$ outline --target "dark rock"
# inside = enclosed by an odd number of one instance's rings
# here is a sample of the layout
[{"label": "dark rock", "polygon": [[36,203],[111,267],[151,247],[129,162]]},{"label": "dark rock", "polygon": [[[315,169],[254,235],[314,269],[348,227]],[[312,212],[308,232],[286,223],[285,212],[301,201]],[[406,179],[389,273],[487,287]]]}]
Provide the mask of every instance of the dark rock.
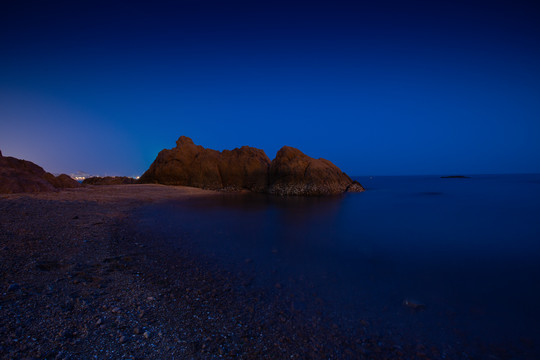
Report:
[{"label": "dark rock", "polygon": [[83,181],[83,185],[114,185],[133,184],[138,183],[136,179],[130,177],[120,176],[107,176],[105,177],[92,177],[88,178]]},{"label": "dark rock", "polygon": [[73,329],[65,329],[60,332],[60,336],[67,339],[73,338],[75,337],[77,332]]},{"label": "dark rock", "polygon": [[60,263],[58,261],[54,260],[43,260],[45,261],[40,261],[36,264],[36,268],[42,271],[50,271],[58,269],[62,267]]},{"label": "dark rock", "polygon": [[76,188],[81,187],[81,184],[77,181],[73,179],[69,176],[65,174],[62,174],[56,177],[49,173],[46,173],[45,178],[52,184],[57,188]]},{"label": "dark rock", "polygon": [[16,291],[20,289],[20,285],[16,283],[13,283],[9,285],[7,289],[7,292]]},{"label": "dark rock", "polygon": [[284,146],[278,153],[275,159],[271,163],[263,150],[245,146],[231,150],[218,151],[204,148],[199,145],[195,145],[190,138],[183,136],[178,139],[176,148],[162,150],[150,167],[141,177],[140,183],[156,183],[168,185],[182,185],[217,190],[248,190],[256,192],[266,192],[278,195],[328,195],[339,194],[347,191],[354,192],[364,191],[363,187],[357,182],[352,180],[331,162],[324,159],[314,159],[291,147]]},{"label": "dark rock", "polygon": [[70,188],[82,186],[78,182],[63,174],[57,177],[47,172],[39,166],[29,161],[17,159],[12,157],[5,157],[0,154],[0,193],[31,193],[51,191],[55,191],[62,188]]},{"label": "dark rock", "polygon": [[365,191],[364,187],[357,181],[353,181],[347,188],[346,192],[361,192]]}]

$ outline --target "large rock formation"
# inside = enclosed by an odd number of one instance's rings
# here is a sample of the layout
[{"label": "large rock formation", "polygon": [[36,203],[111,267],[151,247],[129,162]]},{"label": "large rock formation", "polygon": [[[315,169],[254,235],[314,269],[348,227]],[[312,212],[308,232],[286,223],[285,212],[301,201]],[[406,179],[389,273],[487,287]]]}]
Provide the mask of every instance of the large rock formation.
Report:
[{"label": "large rock formation", "polygon": [[324,159],[315,159],[306,155],[299,150],[288,146],[284,146],[278,152],[275,159],[271,163],[269,177],[269,193],[280,195],[316,195],[314,196],[340,194],[347,191],[357,192],[365,190],[360,184],[352,180],[343,172],[339,168],[329,161]]},{"label": "large rock formation", "polygon": [[245,189],[257,192],[265,191],[267,187],[267,177],[270,161],[264,151],[246,146],[232,150],[225,150],[221,152],[210,149],[206,149],[199,145],[195,145],[190,138],[183,136],[177,140],[177,147],[170,150],[162,150],[148,170],[141,176],[140,183],[157,183],[169,185],[180,185],[219,190],[240,190]]},{"label": "large rock formation", "polygon": [[232,150],[218,151],[204,148],[199,145],[195,145],[190,138],[183,136],[178,139],[176,148],[161,151],[152,165],[141,177],[140,182],[145,183],[157,183],[169,185],[180,185],[219,190],[240,190],[245,189],[257,192],[267,192],[279,195],[327,195],[338,194],[348,191],[358,192],[364,190],[360,184],[352,180],[328,160],[311,158],[300,151],[290,147],[283,147],[272,162],[262,150],[246,146]]},{"label": "large rock formation", "polygon": [[17,159],[12,157],[4,157],[0,151],[0,193],[16,193],[52,191],[62,188],[72,188],[81,186],[78,182],[63,174],[57,177],[47,172],[39,166],[29,161]]}]

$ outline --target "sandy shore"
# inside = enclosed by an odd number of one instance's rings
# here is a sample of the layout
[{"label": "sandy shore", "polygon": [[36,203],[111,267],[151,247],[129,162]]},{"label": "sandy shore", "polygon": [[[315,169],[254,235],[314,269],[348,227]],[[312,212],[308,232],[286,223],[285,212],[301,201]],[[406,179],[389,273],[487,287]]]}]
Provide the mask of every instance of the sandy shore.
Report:
[{"label": "sandy shore", "polygon": [[110,186],[92,186],[53,193],[4,195],[0,199],[0,353],[4,359],[207,359],[215,358],[272,359],[356,359],[361,358],[380,359],[443,358],[439,350],[418,345],[396,344],[368,333],[369,324],[354,332],[339,327],[325,317],[323,304],[317,309],[295,310],[293,295],[277,286],[267,289],[250,287],[250,274],[230,273],[207,261],[188,253],[174,253],[157,237],[135,232],[133,212],[140,207],[153,202],[180,201],[200,196],[214,196],[216,192],[191,188],[154,185],[116,185]]},{"label": "sandy shore", "polygon": [[131,184],[129,185],[118,185],[96,186],[89,185],[81,188],[70,189],[66,189],[56,192],[45,192],[33,194],[0,194],[0,199],[12,200],[24,198],[29,198],[42,200],[63,201],[94,202],[106,204],[118,204],[127,203],[131,205],[172,200],[180,200],[200,196],[211,196],[219,193],[215,191],[201,189],[197,188],[180,186],[169,186],[154,184]]}]

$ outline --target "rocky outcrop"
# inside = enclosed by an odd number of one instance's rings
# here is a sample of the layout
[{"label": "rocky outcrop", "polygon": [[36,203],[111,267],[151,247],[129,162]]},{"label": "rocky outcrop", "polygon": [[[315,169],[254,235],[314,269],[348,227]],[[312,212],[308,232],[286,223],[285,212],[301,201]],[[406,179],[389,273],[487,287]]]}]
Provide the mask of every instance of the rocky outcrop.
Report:
[{"label": "rocky outcrop", "polygon": [[306,195],[315,196],[340,194],[347,191],[352,191],[356,192],[364,190],[362,186],[351,179],[335,165],[329,161],[324,159],[315,159],[306,155],[299,150],[288,146],[285,146],[278,151],[275,159],[271,163],[269,178],[269,193],[280,195]]},{"label": "rocky outcrop", "polygon": [[91,177],[87,178],[83,181],[83,185],[113,185],[132,184],[136,184],[137,180],[133,178],[129,177],[121,176],[113,176],[99,177]]},{"label": "rocky outcrop", "polygon": [[17,159],[12,157],[3,157],[0,151],[0,193],[17,193],[55,191],[62,188],[72,188],[81,186],[78,182],[63,174],[57,177],[47,172],[39,166],[29,161]]},{"label": "rocky outcrop", "polygon": [[262,150],[246,146],[232,150],[218,151],[204,148],[199,145],[195,145],[190,138],[183,136],[178,139],[176,148],[162,150],[150,167],[140,178],[140,183],[157,183],[169,185],[180,185],[219,190],[248,190],[256,192],[266,192],[278,195],[329,195],[338,194],[348,191],[355,192],[364,191],[363,187],[357,182],[352,180],[331,162],[324,159],[314,159],[291,147],[283,147],[272,162]]},{"label": "rocky outcrop", "polygon": [[55,188],[59,189],[70,188],[74,188],[81,187],[81,184],[77,181],[73,179],[69,176],[65,174],[61,174],[61,175],[55,177],[55,176],[49,173],[45,173],[45,179],[51,183]]},{"label": "rocky outcrop", "polygon": [[221,152],[210,149],[206,149],[199,145],[195,145],[190,138],[183,136],[178,139],[176,148],[161,151],[152,165],[140,178],[140,183],[157,183],[169,185],[182,185],[217,190],[240,190],[244,189],[257,192],[264,192],[268,186],[267,180],[270,161],[264,151],[246,146],[232,150],[225,150]]}]

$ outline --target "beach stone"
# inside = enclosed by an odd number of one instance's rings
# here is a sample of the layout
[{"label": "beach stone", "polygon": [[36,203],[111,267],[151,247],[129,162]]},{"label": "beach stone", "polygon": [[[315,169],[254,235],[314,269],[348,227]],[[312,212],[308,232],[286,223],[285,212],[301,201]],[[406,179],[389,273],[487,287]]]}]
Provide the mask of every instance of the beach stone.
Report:
[{"label": "beach stone", "polygon": [[67,339],[75,337],[75,333],[77,333],[72,329],[65,329],[60,332],[60,336]]},{"label": "beach stone", "polygon": [[14,284],[10,284],[7,289],[8,292],[16,291],[20,289],[20,285],[16,283],[12,283]]}]

